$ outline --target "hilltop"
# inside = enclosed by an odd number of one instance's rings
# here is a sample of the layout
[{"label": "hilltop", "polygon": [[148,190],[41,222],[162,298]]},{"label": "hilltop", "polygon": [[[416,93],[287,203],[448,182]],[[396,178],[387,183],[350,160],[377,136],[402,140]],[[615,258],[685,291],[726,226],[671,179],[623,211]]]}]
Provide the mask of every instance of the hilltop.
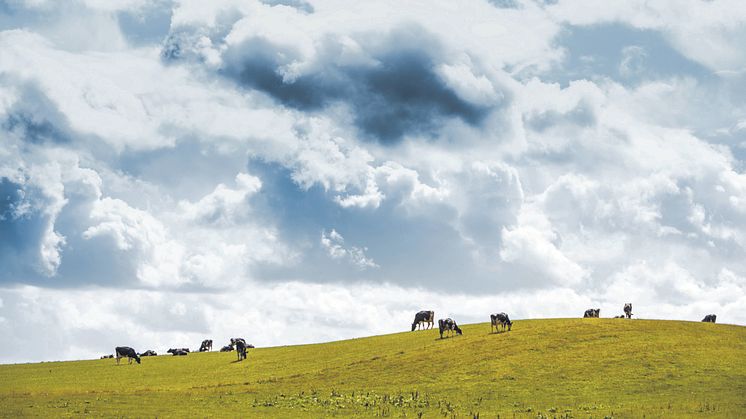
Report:
[{"label": "hilltop", "polygon": [[349,416],[466,417],[479,413],[480,417],[629,417],[746,416],[746,327],[693,322],[607,319],[517,320],[511,332],[491,334],[489,323],[462,326],[465,335],[439,340],[437,330],[409,332],[318,344],[251,349],[247,361],[235,363],[235,353],[194,353],[184,357],[161,356],[143,359],[142,365],[115,365],[114,359],[10,365],[0,365],[0,412],[5,416],[77,416],[83,414],[126,417],[206,417],[239,413],[245,417]]}]

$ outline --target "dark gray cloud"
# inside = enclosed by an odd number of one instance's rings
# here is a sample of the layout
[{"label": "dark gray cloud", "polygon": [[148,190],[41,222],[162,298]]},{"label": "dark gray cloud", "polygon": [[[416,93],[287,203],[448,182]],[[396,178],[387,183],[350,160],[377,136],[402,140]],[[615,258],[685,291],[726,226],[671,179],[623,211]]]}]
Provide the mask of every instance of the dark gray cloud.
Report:
[{"label": "dark gray cloud", "polygon": [[0,119],[0,129],[7,131],[26,141],[36,144],[49,143],[66,143],[72,140],[68,121],[65,115],[61,113],[56,105],[35,85],[31,83],[24,83],[16,101],[7,111],[3,119]]},{"label": "dark gray cloud", "polygon": [[[469,103],[447,86],[436,73],[436,66],[442,63],[443,49],[436,37],[417,26],[398,28],[385,35],[371,33],[357,36],[362,48],[374,62],[344,64],[340,57],[342,50],[339,40],[330,38],[320,47],[315,69],[292,80],[283,79],[281,68],[301,55],[294,47],[276,45],[262,38],[252,37],[230,48],[225,55],[226,65],[224,73],[244,86],[267,93],[287,106],[306,111],[316,111],[334,103],[343,102],[349,105],[356,125],[365,137],[387,144],[397,143],[404,135],[434,136],[446,120],[454,118],[474,126],[478,125],[490,111],[490,107]],[[169,58],[180,57],[182,46],[167,44],[162,55]]]}]

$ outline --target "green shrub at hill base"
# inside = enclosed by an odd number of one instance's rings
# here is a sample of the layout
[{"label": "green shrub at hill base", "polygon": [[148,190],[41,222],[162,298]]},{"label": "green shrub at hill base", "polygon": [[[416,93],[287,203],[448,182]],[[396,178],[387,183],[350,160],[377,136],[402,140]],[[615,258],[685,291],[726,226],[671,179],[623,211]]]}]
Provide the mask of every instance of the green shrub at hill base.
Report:
[{"label": "green shrub at hill base", "polygon": [[112,417],[220,417],[239,414],[243,417],[389,416],[394,417],[527,417],[746,417],[746,327],[692,322],[607,319],[516,320],[511,332],[492,334],[488,323],[463,326],[464,335],[440,340],[437,329],[380,336],[320,344],[251,349],[247,360],[237,363],[235,353],[193,353],[185,357],[161,356],[143,359],[142,365],[116,365],[114,359],[10,365],[0,365],[0,417],[62,417],[86,415]]}]

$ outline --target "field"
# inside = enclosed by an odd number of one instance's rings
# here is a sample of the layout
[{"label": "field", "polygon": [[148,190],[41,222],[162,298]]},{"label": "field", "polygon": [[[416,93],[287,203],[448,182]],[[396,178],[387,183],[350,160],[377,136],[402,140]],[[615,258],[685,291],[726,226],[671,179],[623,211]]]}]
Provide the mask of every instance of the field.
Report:
[{"label": "field", "polygon": [[636,417],[746,417],[746,327],[692,322],[609,319],[553,319],[516,321],[511,332],[492,334],[488,323],[463,326],[464,335],[440,340],[436,330],[401,333],[320,344],[251,349],[248,360],[238,363],[234,353],[198,353],[183,357],[161,356],[143,359],[142,365],[115,365],[114,359],[10,365],[0,365],[0,415],[4,417],[62,417],[87,415],[113,417],[293,417],[356,416],[419,417],[501,418],[524,417],[577,418]]}]

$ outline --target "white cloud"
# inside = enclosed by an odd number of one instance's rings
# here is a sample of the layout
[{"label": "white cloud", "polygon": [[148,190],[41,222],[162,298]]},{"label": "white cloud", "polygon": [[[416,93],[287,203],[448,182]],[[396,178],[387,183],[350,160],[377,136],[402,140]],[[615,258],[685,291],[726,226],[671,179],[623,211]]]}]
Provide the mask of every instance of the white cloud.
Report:
[{"label": "white cloud", "polygon": [[329,234],[322,230],[320,242],[327,253],[332,259],[342,260],[346,260],[358,269],[362,270],[379,267],[372,259],[366,256],[367,247],[362,248],[354,246],[344,247],[344,238],[333,229]]}]

